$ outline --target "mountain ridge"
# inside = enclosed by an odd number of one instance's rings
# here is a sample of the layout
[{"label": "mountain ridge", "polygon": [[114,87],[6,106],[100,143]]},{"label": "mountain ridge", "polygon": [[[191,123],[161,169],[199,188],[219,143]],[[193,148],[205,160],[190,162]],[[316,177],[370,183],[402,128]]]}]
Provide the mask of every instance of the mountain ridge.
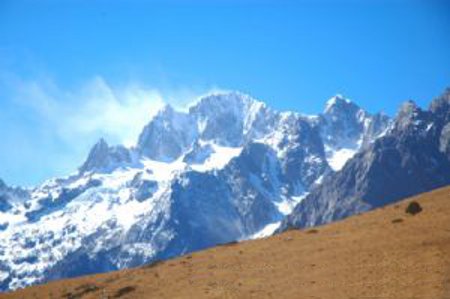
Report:
[{"label": "mountain ridge", "polygon": [[284,221],[280,228],[282,230],[292,226],[299,227],[319,225],[374,208],[382,206],[393,201],[450,184],[450,162],[447,155],[449,133],[445,128],[450,122],[450,92],[448,88],[441,96],[432,101],[428,110],[423,110],[411,101],[405,102],[401,107],[398,114],[386,133],[360,152],[344,166],[342,170],[327,177],[322,185],[313,190],[294,210]]},{"label": "mountain ridge", "polygon": [[[390,119],[380,114],[371,115],[352,102],[353,110],[328,104],[326,115],[307,116],[294,112],[279,112],[244,94],[233,92],[205,96],[183,112],[166,105],[150,120],[143,130],[135,147],[111,146],[102,139],[94,146],[77,173],[64,178],[52,179],[29,191],[30,200],[15,204],[3,218],[1,236],[6,242],[0,246],[0,289],[6,290],[55,279],[137,266],[158,259],[164,259],[223,243],[270,234],[308,193],[319,185],[326,176],[338,170],[355,154],[378,138],[390,125]],[[333,101],[351,104],[343,98]]]}]

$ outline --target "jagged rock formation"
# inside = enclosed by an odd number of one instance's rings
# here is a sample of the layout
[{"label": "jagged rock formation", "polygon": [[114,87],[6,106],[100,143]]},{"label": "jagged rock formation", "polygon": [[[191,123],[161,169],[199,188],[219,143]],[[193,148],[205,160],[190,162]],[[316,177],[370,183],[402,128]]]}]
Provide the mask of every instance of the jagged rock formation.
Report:
[{"label": "jagged rock formation", "polygon": [[450,184],[449,136],[450,118],[450,88],[445,93],[433,101],[428,110],[422,110],[412,101],[405,102],[400,109],[397,116],[385,135],[375,141],[348,161],[342,170],[325,178],[323,184],[315,188],[294,210],[284,221],[280,230],[290,227],[304,227],[317,225],[333,221],[405,198],[409,196],[427,191]]}]

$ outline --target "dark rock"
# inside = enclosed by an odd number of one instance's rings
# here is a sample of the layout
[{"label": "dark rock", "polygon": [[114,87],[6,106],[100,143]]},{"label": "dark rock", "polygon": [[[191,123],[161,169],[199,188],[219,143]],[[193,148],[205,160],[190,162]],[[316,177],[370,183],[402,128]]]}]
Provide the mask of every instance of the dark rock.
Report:
[{"label": "dark rock", "polygon": [[422,210],[422,208],[418,202],[414,201],[413,201],[409,203],[405,211],[407,213],[413,215],[415,215],[421,212]]}]

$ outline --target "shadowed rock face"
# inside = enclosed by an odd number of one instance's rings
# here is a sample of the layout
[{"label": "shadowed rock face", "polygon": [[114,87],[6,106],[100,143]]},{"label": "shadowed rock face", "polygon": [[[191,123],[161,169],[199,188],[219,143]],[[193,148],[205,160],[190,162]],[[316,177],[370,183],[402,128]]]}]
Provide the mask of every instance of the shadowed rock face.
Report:
[{"label": "shadowed rock face", "polygon": [[[0,212],[6,212],[10,211],[15,203],[21,202],[25,201],[29,199],[30,195],[28,191],[19,187],[8,187],[0,178]],[[0,231],[3,225],[2,224],[2,219],[0,219]]]},{"label": "shadowed rock face", "polygon": [[5,212],[9,210],[12,206],[9,201],[9,194],[7,187],[1,179],[0,181],[0,210],[1,212]]},{"label": "shadowed rock face", "polygon": [[194,120],[191,115],[176,111],[172,107],[168,105],[163,108],[143,130],[139,137],[137,148],[140,154],[154,160],[169,162],[177,159],[192,143],[196,136]]},{"label": "shadowed rock face", "polygon": [[442,96],[434,100],[427,111],[422,110],[410,101],[402,105],[393,125],[385,136],[378,139],[372,144],[349,161],[341,171],[330,175],[301,202],[284,222],[280,230],[290,227],[303,227],[317,225],[340,219],[363,211],[382,206],[409,196],[450,184],[450,165],[448,148],[450,113],[450,90],[447,90]]},{"label": "shadowed rock face", "polygon": [[103,138],[97,142],[91,150],[86,161],[84,163],[79,169],[80,173],[89,172],[87,171],[96,172],[109,172],[121,165],[125,165],[131,163],[131,154],[129,150],[123,146],[116,146],[110,147]]}]

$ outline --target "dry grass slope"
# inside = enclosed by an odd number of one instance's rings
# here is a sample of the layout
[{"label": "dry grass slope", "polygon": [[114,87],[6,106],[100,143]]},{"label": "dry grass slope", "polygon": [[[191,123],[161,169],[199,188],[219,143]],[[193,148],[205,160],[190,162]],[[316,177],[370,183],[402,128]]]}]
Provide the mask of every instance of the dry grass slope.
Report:
[{"label": "dry grass slope", "polygon": [[[221,246],[150,266],[134,269],[55,282],[1,295],[0,298],[195,298],[335,298],[421,298],[450,298],[450,186],[424,194],[402,202],[336,223],[303,231],[294,230],[265,239]],[[422,209],[419,213],[405,213],[410,201],[417,201]]]}]

